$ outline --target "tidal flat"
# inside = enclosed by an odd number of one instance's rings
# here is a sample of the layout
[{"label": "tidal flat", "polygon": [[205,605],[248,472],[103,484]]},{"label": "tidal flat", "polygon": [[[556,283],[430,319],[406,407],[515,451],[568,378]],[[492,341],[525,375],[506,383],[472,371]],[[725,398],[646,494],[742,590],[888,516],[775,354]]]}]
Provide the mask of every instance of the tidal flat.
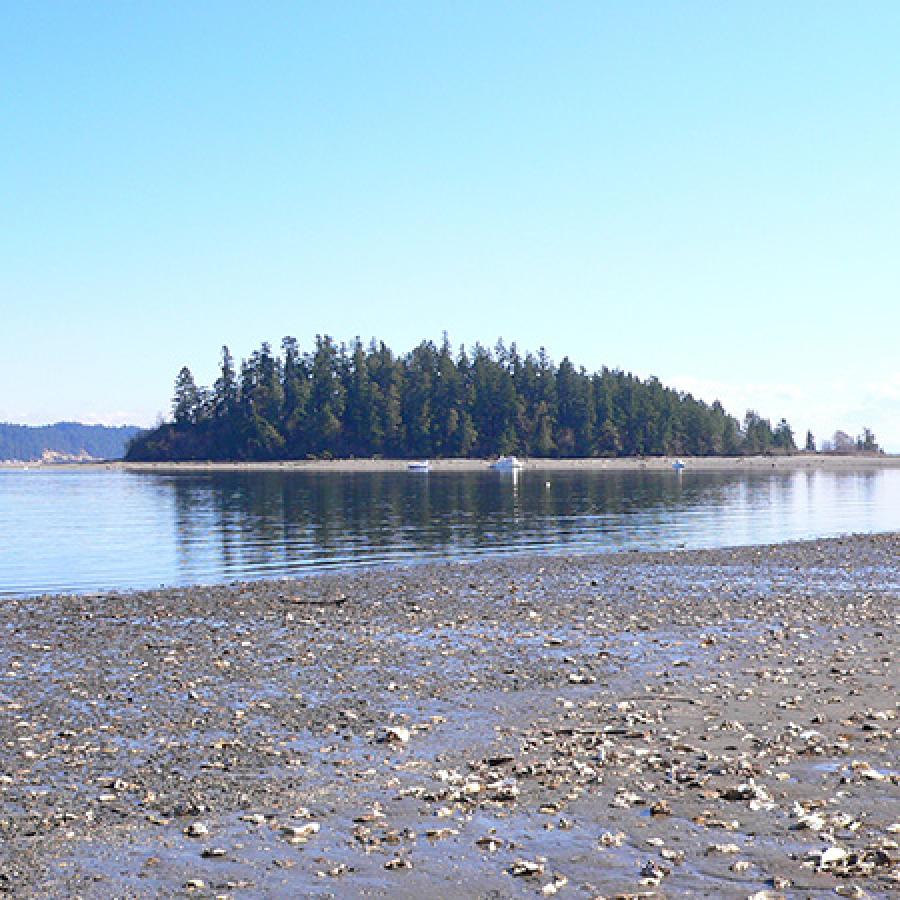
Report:
[{"label": "tidal flat", "polygon": [[0,891],[18,897],[566,897],[881,897],[900,890],[900,783],[897,646],[900,581],[900,534],[885,534],[737,549],[515,558],[373,570],[297,579],[142,592],[6,599],[0,610]]}]

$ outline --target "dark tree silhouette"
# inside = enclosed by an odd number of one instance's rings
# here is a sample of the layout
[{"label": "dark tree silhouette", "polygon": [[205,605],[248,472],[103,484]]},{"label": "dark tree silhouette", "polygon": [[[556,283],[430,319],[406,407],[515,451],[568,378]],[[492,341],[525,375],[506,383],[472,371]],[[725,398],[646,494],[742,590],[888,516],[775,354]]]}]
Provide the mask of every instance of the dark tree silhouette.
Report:
[{"label": "dark tree silhouette", "polygon": [[319,334],[312,351],[303,353],[294,337],[283,338],[279,357],[266,342],[237,368],[227,347],[222,347],[221,372],[211,391],[197,386],[187,366],[176,377],[172,422],[136,436],[128,447],[128,460],[321,458],[342,457],[486,457],[506,453],[547,457],[788,453],[796,450],[792,428],[782,418],[775,429],[755,411],[748,411],[742,423],[726,413],[718,401],[710,405],[661,384],[655,377],[643,380],[629,373],[605,368],[591,375],[566,357],[555,366],[542,348],[536,357],[499,340],[492,351],[479,343],[454,355],[446,333],[440,347],[427,340],[399,358],[382,342],[372,341],[366,349],[358,337],[347,347]]}]

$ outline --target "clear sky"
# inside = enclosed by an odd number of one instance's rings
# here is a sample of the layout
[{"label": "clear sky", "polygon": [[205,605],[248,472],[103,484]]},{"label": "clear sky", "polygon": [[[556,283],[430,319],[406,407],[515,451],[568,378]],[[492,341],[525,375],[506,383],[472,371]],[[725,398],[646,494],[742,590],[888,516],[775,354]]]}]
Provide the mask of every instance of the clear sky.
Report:
[{"label": "clear sky", "polygon": [[508,341],[595,369],[607,365],[657,377],[742,415],[748,407],[822,437],[839,427],[855,435],[868,424],[887,448],[900,452],[900,2],[882,2],[467,2],[56,2],[4,3],[0,43],[0,420],[39,423],[62,419],[147,424],[168,411],[174,376],[183,363],[209,384],[223,342],[239,357],[291,333],[308,347],[317,331],[342,339],[378,337],[400,352],[447,329],[454,343]]}]

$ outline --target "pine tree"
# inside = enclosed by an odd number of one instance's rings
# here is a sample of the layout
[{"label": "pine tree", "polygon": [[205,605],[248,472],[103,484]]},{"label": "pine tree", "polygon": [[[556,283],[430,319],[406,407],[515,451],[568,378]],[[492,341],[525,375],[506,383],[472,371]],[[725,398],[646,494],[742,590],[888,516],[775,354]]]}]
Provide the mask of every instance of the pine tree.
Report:
[{"label": "pine tree", "polygon": [[369,373],[368,361],[358,336],[353,345],[352,358],[345,387],[346,402],[344,419],[347,445],[350,453],[356,456],[369,456],[376,452],[377,445],[376,412],[374,404],[373,385]]},{"label": "pine tree", "polygon": [[310,443],[314,452],[331,456],[339,453],[342,441],[342,421],[345,405],[345,392],[338,373],[338,350],[330,336],[316,335],[316,351],[312,361],[310,409]]},{"label": "pine tree", "polygon": [[177,426],[188,426],[196,424],[199,418],[201,403],[201,394],[195,382],[193,375],[188,367],[184,365],[179,372],[175,381],[173,404],[173,416]]},{"label": "pine tree", "polygon": [[296,338],[285,336],[282,341],[283,362],[282,367],[283,413],[281,429],[288,455],[293,458],[304,458],[309,451],[309,405],[311,392],[308,367],[300,351]]},{"label": "pine tree", "polygon": [[863,452],[872,453],[876,453],[880,452],[880,448],[878,444],[874,433],[869,427],[865,427],[863,435],[861,439],[861,448]]},{"label": "pine tree", "polygon": [[792,429],[785,419],[781,418],[773,433],[772,446],[780,450],[785,453],[792,453],[797,450]]},{"label": "pine tree", "polygon": [[238,387],[233,358],[227,345],[223,345],[221,352],[221,366],[220,375],[214,386],[214,414],[217,419],[226,419],[234,413],[237,404],[238,394]]},{"label": "pine tree", "polygon": [[[469,354],[463,346],[454,359],[446,333],[439,349],[426,340],[400,359],[383,343],[372,341],[366,351],[358,338],[348,347],[317,335],[314,353],[302,354],[295,338],[283,338],[279,357],[266,342],[241,365],[238,376],[229,348],[222,347],[221,370],[211,392],[197,385],[187,366],[177,374],[172,408],[174,421],[138,437],[129,448],[129,459],[264,459],[330,455],[457,456],[521,453],[540,456],[640,455],[794,452],[794,433],[784,418],[775,427],[751,409],[741,424],[717,402],[709,406],[691,396],[624,372],[605,368],[591,375],[565,358],[556,368],[542,347],[538,355],[521,356],[516,345],[498,340],[492,351],[477,343]],[[874,452],[875,437],[868,428],[857,440],[845,439],[851,450]],[[806,447],[815,448],[811,433],[807,433]]]}]

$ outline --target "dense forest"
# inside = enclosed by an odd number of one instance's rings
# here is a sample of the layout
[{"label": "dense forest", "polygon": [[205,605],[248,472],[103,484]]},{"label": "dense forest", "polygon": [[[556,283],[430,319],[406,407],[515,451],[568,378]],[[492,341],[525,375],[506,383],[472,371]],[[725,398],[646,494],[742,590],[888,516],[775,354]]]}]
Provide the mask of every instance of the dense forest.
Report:
[{"label": "dense forest", "polygon": [[138,433],[139,429],[133,426],[114,427],[99,425],[88,425],[72,422],[62,422],[51,425],[34,426],[0,423],[0,460],[32,461],[41,459],[45,451],[74,456],[86,455],[97,459],[118,459],[123,457],[127,442]]},{"label": "dense forest", "polygon": [[454,352],[445,334],[441,347],[427,340],[405,355],[395,355],[383,342],[336,344],[329,336],[317,336],[312,352],[302,352],[295,337],[284,338],[278,355],[267,342],[237,369],[227,346],[222,348],[220,375],[211,389],[198,386],[187,366],[176,375],[172,421],[136,437],[127,449],[128,460],[250,460],[355,457],[488,457],[503,454],[543,457],[564,457],[786,453],[795,450],[793,431],[783,419],[775,426],[751,410],[741,422],[726,413],[718,402],[709,405],[661,384],[656,378],[643,379],[615,369],[589,373],[565,358],[556,366],[544,352],[522,354],[499,340],[493,351],[479,344]]}]

